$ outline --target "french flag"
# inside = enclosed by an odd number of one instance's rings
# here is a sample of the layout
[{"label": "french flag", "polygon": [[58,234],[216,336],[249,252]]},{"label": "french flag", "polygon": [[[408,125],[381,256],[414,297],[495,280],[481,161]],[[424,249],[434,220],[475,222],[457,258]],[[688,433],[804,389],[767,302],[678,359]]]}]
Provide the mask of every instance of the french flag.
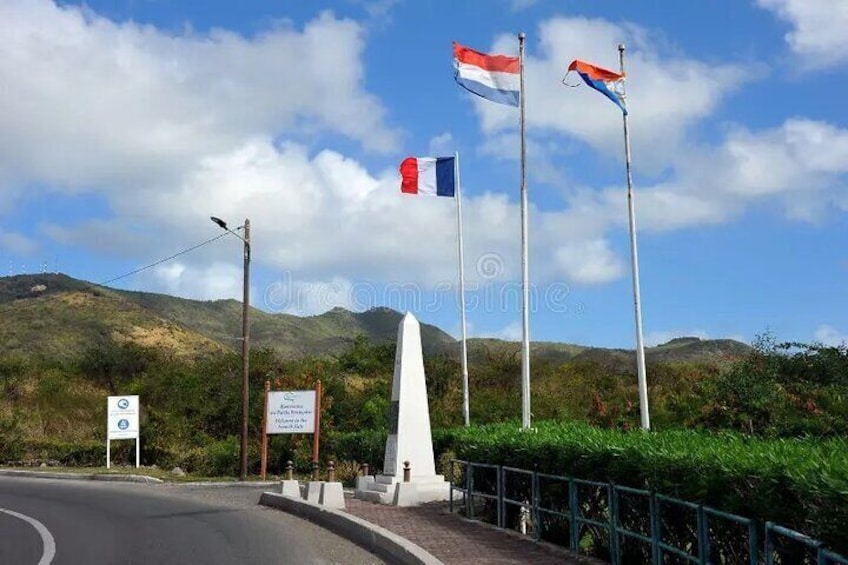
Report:
[{"label": "french flag", "polygon": [[509,57],[501,55],[492,55],[479,52],[454,42],[453,47],[455,74],[455,79],[460,86],[477,95],[493,102],[513,106],[519,106],[520,94],[520,61],[518,57]]},{"label": "french flag", "polygon": [[407,157],[401,164],[399,169],[402,177],[401,186],[401,191],[406,194],[454,197],[456,188],[455,167],[455,157]]}]

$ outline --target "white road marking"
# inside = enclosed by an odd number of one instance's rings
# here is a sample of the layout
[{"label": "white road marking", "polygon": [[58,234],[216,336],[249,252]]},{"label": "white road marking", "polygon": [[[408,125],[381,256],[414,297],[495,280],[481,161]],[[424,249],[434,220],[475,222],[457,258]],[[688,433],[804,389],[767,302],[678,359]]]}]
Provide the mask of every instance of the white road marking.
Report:
[{"label": "white road marking", "polygon": [[5,513],[22,520],[33,526],[42,538],[43,546],[43,554],[37,565],[51,565],[56,551],[54,538],[46,527],[42,523],[35,519],[28,516],[8,509],[0,508],[0,513]]}]

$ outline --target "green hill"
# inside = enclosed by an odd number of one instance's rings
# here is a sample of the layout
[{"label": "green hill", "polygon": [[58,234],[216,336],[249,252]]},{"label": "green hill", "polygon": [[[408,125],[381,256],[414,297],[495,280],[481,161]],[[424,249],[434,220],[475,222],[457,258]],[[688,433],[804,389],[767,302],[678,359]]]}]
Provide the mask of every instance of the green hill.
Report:
[{"label": "green hill", "polygon": [[[72,358],[91,344],[107,338],[134,341],[150,346],[160,346],[183,354],[200,353],[222,348],[238,348],[241,335],[242,304],[234,300],[198,301],[159,294],[112,289],[94,285],[59,274],[0,277],[0,354],[33,355],[55,358]],[[401,314],[388,308],[377,308],[358,314],[338,308],[317,316],[301,317],[285,314],[273,314],[251,307],[251,347],[269,347],[288,357],[339,353],[349,347],[358,335],[365,335],[376,344],[394,340]],[[454,342],[453,338],[435,326],[422,324],[422,339],[427,350],[434,350]]]},{"label": "green hill", "polygon": [[0,279],[0,356],[33,357],[58,360],[74,359],[91,347],[108,341],[131,342],[146,346],[159,348],[183,357],[194,357],[223,349],[220,343],[179,323],[165,318],[109,289],[94,287],[62,275],[8,277]]},{"label": "green hill", "polygon": [[[47,358],[73,358],[93,344],[106,339],[136,342],[143,345],[164,348],[181,355],[190,356],[227,348],[238,349],[241,335],[242,304],[235,300],[198,301],[161,294],[113,289],[95,285],[60,274],[42,274],[0,277],[0,355],[41,356]],[[388,308],[377,308],[358,313],[339,308],[311,317],[270,313],[251,307],[251,347],[269,347],[287,357],[337,354],[347,349],[360,334],[378,344],[394,341],[401,313]],[[714,362],[740,357],[750,350],[749,346],[732,340],[701,340],[697,338],[680,338],[646,350],[647,362],[707,361]],[[597,348],[565,343],[535,342],[530,345],[533,359],[556,364],[571,360],[593,361],[613,370],[627,369],[636,363],[630,350]],[[498,355],[519,355],[519,344],[496,339],[476,338],[469,340],[469,353],[472,360]],[[422,340],[426,352],[445,352],[458,359],[460,345],[454,338],[435,326],[422,324]]]},{"label": "green hill", "polygon": [[[695,337],[674,338],[667,343],[645,349],[646,363],[707,362],[720,365],[741,358],[752,350],[750,346],[734,340],[726,339],[707,340]],[[583,361],[597,363],[611,372],[618,373],[635,370],[636,363],[634,350],[593,347],[567,343],[549,342],[531,342],[530,347],[532,360],[558,365],[570,361]],[[520,358],[520,343],[490,338],[473,338],[468,341],[469,359],[473,361],[482,361],[493,356],[511,355]],[[459,342],[449,346],[452,353],[458,356],[460,347]]]}]

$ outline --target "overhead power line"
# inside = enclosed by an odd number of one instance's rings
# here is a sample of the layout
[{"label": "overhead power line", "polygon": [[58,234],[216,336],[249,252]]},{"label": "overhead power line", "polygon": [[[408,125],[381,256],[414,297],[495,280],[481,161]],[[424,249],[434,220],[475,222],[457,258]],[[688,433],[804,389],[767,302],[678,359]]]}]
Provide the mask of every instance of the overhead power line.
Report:
[{"label": "overhead power line", "polygon": [[[96,287],[102,287],[128,277],[135,275],[176,258],[196,250],[228,235],[227,231],[202,242],[144,266],[125,273],[97,283],[92,283],[77,290],[79,292],[83,292]],[[62,296],[62,292],[55,294],[49,294],[38,300],[34,300],[29,302],[16,304],[8,308],[0,309],[0,316],[11,311],[19,310],[37,305]]]}]

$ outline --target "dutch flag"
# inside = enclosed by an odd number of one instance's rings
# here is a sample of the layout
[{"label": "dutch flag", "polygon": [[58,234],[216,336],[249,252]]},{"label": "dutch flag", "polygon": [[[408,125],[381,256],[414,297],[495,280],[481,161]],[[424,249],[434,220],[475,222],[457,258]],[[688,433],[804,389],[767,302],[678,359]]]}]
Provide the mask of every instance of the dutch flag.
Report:
[{"label": "dutch flag", "polygon": [[401,184],[401,191],[406,194],[454,197],[456,190],[455,157],[408,157],[401,164],[399,169],[402,177]]},{"label": "dutch flag", "polygon": [[454,42],[453,47],[454,56],[455,78],[458,84],[467,90],[490,101],[511,106],[519,106],[520,94],[520,59],[516,57],[509,57],[501,55],[491,55],[479,52]]}]

